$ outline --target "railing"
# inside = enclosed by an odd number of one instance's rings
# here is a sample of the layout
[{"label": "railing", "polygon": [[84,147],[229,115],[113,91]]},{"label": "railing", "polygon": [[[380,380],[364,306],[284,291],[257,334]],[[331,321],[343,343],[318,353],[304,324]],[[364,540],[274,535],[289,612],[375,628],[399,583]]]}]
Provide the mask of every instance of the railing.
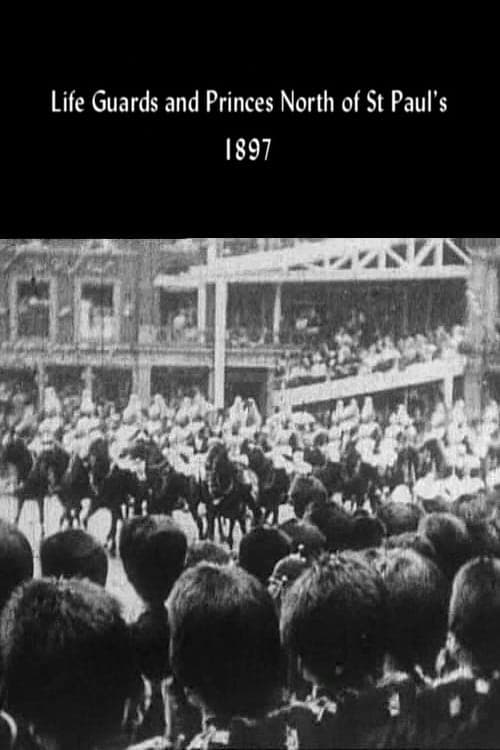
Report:
[{"label": "railing", "polygon": [[404,370],[393,369],[389,371],[373,373],[367,375],[355,376],[294,387],[283,387],[274,392],[273,400],[275,407],[285,403],[292,407],[324,401],[349,398],[366,394],[402,389],[430,383],[449,380],[464,374],[465,358],[458,356],[448,359],[442,359],[419,364],[410,365]]},{"label": "railing", "polygon": [[155,344],[162,344],[175,347],[185,347],[187,348],[201,346],[205,346],[209,332],[201,330],[195,327],[187,327],[182,330],[175,331],[172,326],[161,326],[154,329],[156,334],[155,339]]}]

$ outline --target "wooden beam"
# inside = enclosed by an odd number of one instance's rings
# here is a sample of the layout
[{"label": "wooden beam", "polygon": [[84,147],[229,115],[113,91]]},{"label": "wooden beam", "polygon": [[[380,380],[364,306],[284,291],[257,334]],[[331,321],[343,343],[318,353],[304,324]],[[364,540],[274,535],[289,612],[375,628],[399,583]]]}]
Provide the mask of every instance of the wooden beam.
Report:
[{"label": "wooden beam", "polygon": [[279,344],[282,302],[282,284],[277,284],[275,288],[275,292],[273,314],[273,344]]},{"label": "wooden beam", "polygon": [[226,320],[227,298],[227,282],[219,278],[216,282],[215,296],[215,336],[214,359],[214,403],[217,408],[224,408],[225,379],[225,363],[226,341]]},{"label": "wooden beam", "polygon": [[418,252],[415,257],[415,262],[417,266],[420,266],[427,257],[431,251],[435,248],[435,238],[430,238],[425,242],[423,246]]}]

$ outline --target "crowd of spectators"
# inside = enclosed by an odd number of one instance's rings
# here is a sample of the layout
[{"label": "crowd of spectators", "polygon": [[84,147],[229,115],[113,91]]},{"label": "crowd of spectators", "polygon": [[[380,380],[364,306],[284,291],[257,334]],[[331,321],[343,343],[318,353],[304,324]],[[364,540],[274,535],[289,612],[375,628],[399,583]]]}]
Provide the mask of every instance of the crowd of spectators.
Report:
[{"label": "crowd of spectators", "polygon": [[[82,454],[98,433],[125,445],[142,429],[171,455],[174,445],[184,452],[194,435],[201,445],[204,434],[227,441],[232,452],[243,439],[263,440],[278,469],[286,467],[292,477],[288,496],[291,518],[277,526],[258,525],[243,537],[236,556],[215,542],[201,541],[189,545],[183,530],[167,516],[141,515],[127,520],[120,531],[119,552],[125,574],[143,603],[142,613],[129,616],[107,589],[108,557],[102,545],[82,529],[69,529],[45,538],[40,547],[41,575],[34,578],[33,550],[18,528],[0,521],[0,746],[20,750],[97,750],[135,748],[368,747],[497,747],[500,730],[498,726],[500,651],[500,535],[499,408],[491,401],[478,425],[468,424],[462,401],[447,412],[441,403],[425,414],[402,405],[383,420],[370,401],[339,403],[320,422],[307,413],[275,413],[264,421],[253,403],[239,399],[225,412],[218,412],[198,393],[168,404],[156,396],[148,406],[133,396],[124,412],[94,404],[86,391],[76,407],[48,387],[42,413],[18,410],[14,427],[37,452],[37,441],[50,432],[68,449]],[[351,482],[330,487],[329,475],[353,450],[358,468]],[[367,470],[380,477],[381,492],[369,502],[361,480]]]},{"label": "crowd of spectators", "polygon": [[144,604],[140,617],[126,618],[117,599],[107,591],[108,561],[103,547],[82,529],[59,532],[41,542],[41,574],[34,578],[33,552],[23,534],[11,524],[0,522],[0,617],[1,691],[0,736],[4,750],[71,750],[168,748],[497,747],[499,734],[500,604],[500,539],[498,493],[457,503],[447,512],[427,511],[422,503],[391,498],[375,512],[346,510],[315,481],[302,477],[300,491],[293,485],[289,497],[296,516],[279,527],[259,526],[244,536],[237,560],[216,542],[188,543],[183,531],[167,516],[142,516],[127,520],[120,534],[120,555],[126,575]]},{"label": "crowd of spectators", "polygon": [[395,369],[402,370],[411,365],[456,357],[459,352],[464,333],[463,327],[458,325],[447,331],[443,326],[425,334],[421,333],[396,339],[390,335],[375,334],[373,339],[366,339],[361,328],[354,332],[345,327],[341,327],[330,340],[319,341],[317,337],[304,344],[300,352],[285,352],[278,360],[276,368],[277,384],[291,387],[377,372],[385,372]]}]

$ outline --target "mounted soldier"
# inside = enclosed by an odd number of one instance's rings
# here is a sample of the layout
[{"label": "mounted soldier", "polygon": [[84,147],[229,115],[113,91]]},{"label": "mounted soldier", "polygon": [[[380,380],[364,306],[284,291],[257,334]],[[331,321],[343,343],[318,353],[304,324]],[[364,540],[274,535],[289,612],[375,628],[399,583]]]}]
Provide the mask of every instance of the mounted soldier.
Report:
[{"label": "mounted soldier", "polygon": [[68,454],[54,439],[53,434],[46,432],[41,437],[41,451],[24,482],[19,486],[18,493],[19,503],[16,523],[18,523],[25,500],[33,499],[37,501],[39,508],[39,515],[42,532],[44,535],[44,502],[47,495],[61,495],[61,482],[68,465],[70,458]]},{"label": "mounted soldier", "polygon": [[106,440],[102,437],[95,440],[90,444],[89,453],[90,482],[92,490],[92,513],[101,508],[108,508],[111,514],[111,526],[106,540],[111,554],[116,554],[116,536],[118,521],[123,521],[127,514],[127,510],[131,502],[135,502],[138,492],[138,483],[136,474],[129,468],[128,464],[124,459],[126,452],[126,447],[119,443],[114,444],[111,454]]},{"label": "mounted soldier", "polygon": [[209,522],[210,531],[209,536],[213,539],[213,523],[217,517],[221,537],[226,538],[222,526],[222,519],[227,519],[229,523],[229,531],[226,539],[232,548],[233,544],[234,525],[239,524],[242,534],[246,534],[246,511],[253,503],[250,486],[244,483],[241,472],[235,464],[230,460],[226,445],[221,441],[216,441],[210,448],[207,456],[206,471],[208,488],[212,502],[211,507],[214,516]]}]

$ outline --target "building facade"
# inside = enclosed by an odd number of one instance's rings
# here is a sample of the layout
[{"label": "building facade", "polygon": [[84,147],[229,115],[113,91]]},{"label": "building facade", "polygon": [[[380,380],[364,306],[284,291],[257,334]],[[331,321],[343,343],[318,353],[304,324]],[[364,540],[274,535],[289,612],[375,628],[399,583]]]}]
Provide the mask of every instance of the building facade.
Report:
[{"label": "building facade", "polygon": [[[438,238],[327,239],[319,238],[190,238],[183,240],[5,240],[0,247],[0,377],[32,378],[41,393],[43,385],[91,385],[97,394],[125,403],[132,389],[146,403],[156,391],[168,396],[187,386],[200,387],[219,408],[233,401],[235,394],[256,399],[262,411],[269,413],[281,397],[274,380],[278,357],[301,349],[290,324],[305,306],[312,305],[336,315],[356,300],[394,319],[401,334],[408,330],[408,320],[420,315],[422,328],[439,319],[438,302],[447,299],[441,310],[453,310],[452,320],[461,319],[467,281],[469,349],[465,392],[469,404],[476,398],[479,363],[484,359],[485,346],[476,338],[476,328],[483,328],[486,307],[496,304],[496,266],[486,244],[468,249],[461,241]],[[391,383],[333,381],[316,389],[319,400],[358,394],[391,387]],[[448,401],[452,398],[454,378],[462,375],[437,368],[435,372],[402,376],[394,387],[400,389],[422,382],[443,382]],[[316,400],[313,391],[287,395],[296,404]],[[474,294],[480,299],[481,311],[477,315],[471,301]],[[488,304],[481,291],[488,277]],[[493,316],[488,329],[493,336]]]}]

